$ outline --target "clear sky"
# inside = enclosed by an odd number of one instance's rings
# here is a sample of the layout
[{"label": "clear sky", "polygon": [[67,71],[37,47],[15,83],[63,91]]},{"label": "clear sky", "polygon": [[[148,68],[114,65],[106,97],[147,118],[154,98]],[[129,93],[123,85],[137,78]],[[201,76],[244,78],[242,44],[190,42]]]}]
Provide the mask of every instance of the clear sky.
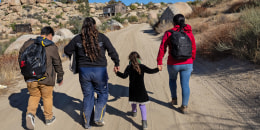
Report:
[{"label": "clear sky", "polygon": [[[157,3],[163,2],[167,3],[171,2],[172,3],[180,2],[195,1],[193,0],[120,0],[127,5],[127,6],[131,4],[132,3],[139,2],[137,3],[142,3],[146,4],[150,2]],[[90,3],[95,3],[93,2],[100,3],[104,3],[109,1],[111,0],[89,0]],[[117,1],[119,0],[115,0]],[[1,0],[0,1],[1,3]]]}]

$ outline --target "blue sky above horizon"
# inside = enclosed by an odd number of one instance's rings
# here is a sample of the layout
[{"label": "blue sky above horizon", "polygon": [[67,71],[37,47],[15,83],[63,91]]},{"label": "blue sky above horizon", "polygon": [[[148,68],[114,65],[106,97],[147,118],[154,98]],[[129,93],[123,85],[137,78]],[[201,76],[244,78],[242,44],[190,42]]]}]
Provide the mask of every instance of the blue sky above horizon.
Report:
[{"label": "blue sky above horizon", "polygon": [[[150,2],[156,3],[158,3],[162,2],[167,3],[171,2],[172,3],[180,2],[195,1],[193,0],[121,0],[122,2],[128,6],[129,5],[132,3],[137,3],[135,2],[142,3],[146,4]],[[109,1],[111,0],[89,0],[90,3],[95,3],[93,2],[100,3],[104,3]],[[117,1],[119,0],[115,0]],[[1,3],[1,0],[0,1]]]}]

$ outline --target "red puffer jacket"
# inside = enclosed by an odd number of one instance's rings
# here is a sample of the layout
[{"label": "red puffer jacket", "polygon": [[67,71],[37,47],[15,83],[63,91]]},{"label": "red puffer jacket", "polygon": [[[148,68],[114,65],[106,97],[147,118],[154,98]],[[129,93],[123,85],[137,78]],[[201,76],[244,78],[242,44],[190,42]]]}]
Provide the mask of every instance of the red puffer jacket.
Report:
[{"label": "red puffer jacket", "polygon": [[[170,65],[176,65],[189,64],[193,64],[194,59],[195,61],[196,51],[196,45],[194,35],[193,37],[191,26],[187,24],[183,29],[186,34],[188,35],[191,40],[192,44],[192,57],[186,60],[177,60],[172,57],[170,53],[171,49],[171,47],[169,47],[169,51],[168,52],[169,54],[167,64]],[[171,33],[167,31],[164,35],[160,46],[157,58],[157,63],[158,65],[162,65],[162,61],[165,54],[167,50],[167,46],[171,45],[170,44],[170,39]],[[177,30],[181,27],[178,25],[171,29],[175,31]]]}]

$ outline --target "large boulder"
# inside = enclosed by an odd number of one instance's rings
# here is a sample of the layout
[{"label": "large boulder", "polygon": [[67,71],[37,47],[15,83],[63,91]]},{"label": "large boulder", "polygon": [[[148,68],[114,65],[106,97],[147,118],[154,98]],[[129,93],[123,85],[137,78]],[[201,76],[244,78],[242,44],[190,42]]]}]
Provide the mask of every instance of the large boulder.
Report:
[{"label": "large boulder", "polygon": [[108,21],[108,23],[111,27],[111,30],[115,30],[120,29],[125,27],[121,24],[121,23],[117,21],[112,19],[113,20]]},{"label": "large boulder", "polygon": [[150,10],[148,13],[148,18],[151,19],[156,19],[157,21],[158,17],[159,10]]},{"label": "large boulder", "polygon": [[36,4],[36,0],[21,0],[22,5],[23,4],[30,5]]},{"label": "large boulder", "polygon": [[138,12],[134,11],[129,13],[128,12],[127,17],[136,16],[137,18],[137,13]]},{"label": "large boulder", "polygon": [[186,16],[192,13],[192,9],[187,3],[183,2],[177,2],[179,3],[175,3],[168,6],[170,7],[166,8],[166,9],[161,16],[159,20],[160,20],[161,23],[163,21],[167,23],[169,22],[173,22],[173,19],[174,15],[179,14],[184,14],[182,15]]},{"label": "large boulder", "polygon": [[13,11],[14,12],[22,12],[22,6],[12,6],[11,8]]},{"label": "large boulder", "polygon": [[63,3],[59,2],[55,2],[58,7],[63,7],[64,6]]},{"label": "large boulder", "polygon": [[160,9],[159,8],[161,7],[161,3],[154,3],[154,8]]},{"label": "large boulder", "polygon": [[15,40],[14,42],[10,44],[10,46],[6,49],[5,54],[9,54],[16,51],[19,51],[22,46],[24,43],[25,42],[31,38],[35,39],[38,35],[24,35],[22,36],[17,39],[16,38],[16,42]]},{"label": "large boulder", "polygon": [[60,36],[64,39],[71,39],[75,36],[74,35],[69,29],[63,28],[61,29],[60,29],[54,33],[56,34],[54,35],[59,35]]},{"label": "large boulder", "polygon": [[90,13],[95,13],[96,11],[96,9],[94,8],[90,8]]},{"label": "large boulder", "polygon": [[16,6],[21,5],[21,1],[19,0],[7,0],[8,4],[12,6]]},{"label": "large boulder", "polygon": [[36,25],[40,25],[41,24],[39,20],[37,19],[30,18],[25,21],[29,22],[32,26]]},{"label": "large boulder", "polygon": [[97,26],[103,25],[102,24],[102,23],[97,17],[93,17],[94,21],[95,19],[96,25]]}]

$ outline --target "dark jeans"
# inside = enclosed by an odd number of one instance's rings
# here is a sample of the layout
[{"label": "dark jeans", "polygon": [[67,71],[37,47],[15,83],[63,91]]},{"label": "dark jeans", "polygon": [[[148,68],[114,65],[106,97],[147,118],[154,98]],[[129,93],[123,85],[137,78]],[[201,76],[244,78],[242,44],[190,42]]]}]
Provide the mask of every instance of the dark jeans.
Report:
[{"label": "dark jeans", "polygon": [[[83,99],[83,114],[85,121],[85,126],[90,127],[90,120],[92,112],[95,104],[94,118],[94,122],[102,122],[105,114],[106,109],[106,105],[108,98],[108,76],[106,67],[82,67],[80,68],[79,69],[79,79],[81,86],[84,98]],[[95,91],[97,95],[97,99],[94,98],[94,93]]]}]

